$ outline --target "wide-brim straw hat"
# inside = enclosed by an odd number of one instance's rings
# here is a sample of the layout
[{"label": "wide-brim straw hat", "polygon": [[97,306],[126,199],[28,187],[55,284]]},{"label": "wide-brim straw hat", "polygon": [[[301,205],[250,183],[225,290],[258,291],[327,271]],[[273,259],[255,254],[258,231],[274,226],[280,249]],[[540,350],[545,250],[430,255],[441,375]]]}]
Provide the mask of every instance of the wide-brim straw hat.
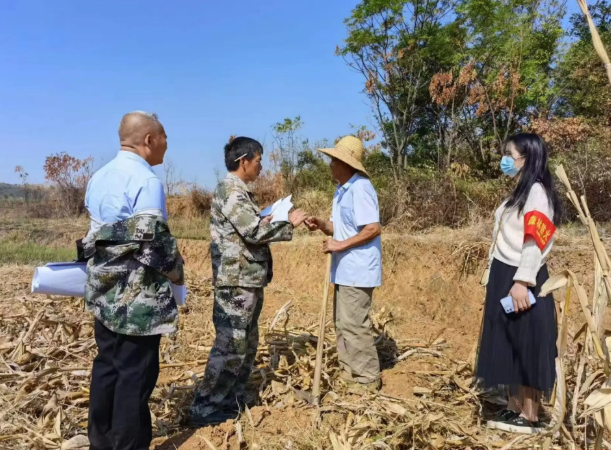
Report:
[{"label": "wide-brim straw hat", "polygon": [[345,136],[336,143],[334,148],[319,148],[317,150],[327,155],[338,159],[352,167],[358,171],[363,173],[368,176],[369,176],[361,162],[364,150],[363,145],[361,140],[353,136]]}]

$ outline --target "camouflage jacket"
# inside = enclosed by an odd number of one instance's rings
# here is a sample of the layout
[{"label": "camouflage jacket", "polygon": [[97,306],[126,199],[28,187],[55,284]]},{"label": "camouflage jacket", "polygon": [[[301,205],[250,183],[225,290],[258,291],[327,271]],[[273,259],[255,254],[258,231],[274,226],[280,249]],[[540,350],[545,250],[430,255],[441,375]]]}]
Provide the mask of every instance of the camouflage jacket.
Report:
[{"label": "camouflage jacket", "polygon": [[290,222],[267,223],[262,221],[259,208],[252,194],[245,183],[236,176],[230,173],[216,187],[212,203],[210,223],[211,241],[210,245],[213,274],[213,286],[264,287],[272,280],[272,258],[268,243],[278,241],[288,241],[292,239],[293,227]]},{"label": "camouflage jacket", "polygon": [[170,282],[184,285],[183,261],[178,249],[177,241],[171,234],[166,221],[160,216],[137,214],[125,220],[103,225],[97,232],[90,234],[83,240],[84,254],[88,261],[85,294],[86,308],[109,329],[120,334],[133,335],[152,335],[173,333],[176,329],[178,313]]}]

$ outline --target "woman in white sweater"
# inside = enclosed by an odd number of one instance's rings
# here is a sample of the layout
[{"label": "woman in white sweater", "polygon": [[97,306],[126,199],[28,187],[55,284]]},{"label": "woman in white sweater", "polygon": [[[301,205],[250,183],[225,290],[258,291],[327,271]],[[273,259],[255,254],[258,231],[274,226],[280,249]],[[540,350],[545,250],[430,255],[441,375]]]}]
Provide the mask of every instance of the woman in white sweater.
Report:
[{"label": "woman in white sweater", "polygon": [[[553,296],[539,297],[540,288],[549,277],[545,261],[553,245],[555,228],[560,221],[561,207],[549,168],[547,145],[538,135],[524,133],[513,136],[504,143],[501,167],[504,174],[518,179],[515,189],[496,211],[493,241],[490,251],[490,269],[486,295],[484,316],[476,372],[484,388],[503,386],[508,388],[509,397],[508,406],[487,424],[497,429],[520,433],[534,433],[541,430],[538,414],[541,396],[552,392],[555,381],[555,368],[557,327]],[[508,306],[514,312],[507,312],[500,300],[510,295]]]}]

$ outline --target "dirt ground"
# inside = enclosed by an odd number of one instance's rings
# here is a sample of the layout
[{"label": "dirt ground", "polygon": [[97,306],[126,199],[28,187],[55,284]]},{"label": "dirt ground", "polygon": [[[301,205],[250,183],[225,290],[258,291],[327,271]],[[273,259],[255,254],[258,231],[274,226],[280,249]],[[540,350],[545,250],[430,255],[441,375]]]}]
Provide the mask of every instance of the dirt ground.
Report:
[{"label": "dirt ground", "polygon": [[[428,348],[399,361],[386,358],[382,379],[382,398],[397,405],[418,401],[423,406],[423,389],[444,392],[448,367],[468,362],[472,358],[479,332],[484,293],[478,282],[490,241],[488,228],[482,227],[458,231],[442,230],[414,236],[386,235],[383,241],[383,286],[375,291],[373,311],[376,324],[383,324],[385,337],[396,341],[399,353],[410,348]],[[191,398],[194,377],[203,376],[206,357],[214,337],[211,316],[212,299],[210,281],[211,273],[207,242],[181,240],[180,246],[188,268],[188,287],[190,291],[186,306],[182,309],[178,335],[162,340],[162,373],[153,397],[156,426],[152,450],[244,448],[305,449],[325,448],[348,449],[329,438],[356,421],[345,411],[329,406],[320,417],[317,409],[291,397],[260,402],[245,413],[238,423],[227,423],[217,427],[190,431],[177,425]],[[301,236],[290,243],[273,244],[274,280],[265,293],[265,303],[261,320],[262,354],[258,361],[261,370],[252,377],[265,376],[265,368],[271,358],[271,347],[263,345],[270,322],[287,301],[292,301],[287,328],[316,332],[324,278],[324,256],[321,252],[322,237]],[[79,299],[43,298],[28,293],[33,267],[23,266],[0,266],[0,357],[7,358],[14,348],[11,336],[19,336],[32,322],[31,316],[44,309],[47,322],[66,324],[66,333],[78,327],[76,340],[61,347],[61,365],[89,367],[95,351],[92,341],[91,319]],[[592,255],[588,238],[581,232],[570,236],[560,233],[549,264],[551,274],[568,267],[579,276],[587,289],[592,283]],[[482,411],[474,410],[474,403],[456,401],[452,396],[452,410],[447,417],[457,417],[475,430],[471,438],[492,447],[508,440],[508,436],[491,434],[481,429]],[[71,435],[84,432],[86,425],[86,397],[79,403],[62,403],[63,417],[71,421],[61,429],[69,429]],[[43,391],[22,385],[21,389],[30,400],[23,410],[32,419],[48,410],[48,399],[34,400],[51,393],[51,387]],[[0,448],[27,448],[14,445],[3,447],[3,435],[18,434],[11,422],[20,416],[6,411],[1,417],[8,425],[0,427]],[[59,381],[60,391],[86,391],[88,378],[81,373],[81,378]],[[327,406],[356,402],[354,395],[338,390],[327,395]],[[0,398],[8,405],[21,399],[0,376]],[[413,442],[382,442],[378,448],[410,448]],[[465,448],[469,445],[449,445],[461,438],[447,434],[444,445]],[[327,394],[336,383],[331,376],[325,385]],[[300,374],[302,386],[309,383],[311,374]],[[569,328],[571,336],[581,325],[580,319]],[[53,330],[50,325],[39,333],[45,336]],[[441,396],[432,396],[432,401],[443,402]],[[28,347],[34,362],[38,354]],[[368,436],[373,448],[376,436]],[[443,439],[440,446],[431,444],[431,448],[444,448]],[[20,322],[27,315],[29,320]]]}]

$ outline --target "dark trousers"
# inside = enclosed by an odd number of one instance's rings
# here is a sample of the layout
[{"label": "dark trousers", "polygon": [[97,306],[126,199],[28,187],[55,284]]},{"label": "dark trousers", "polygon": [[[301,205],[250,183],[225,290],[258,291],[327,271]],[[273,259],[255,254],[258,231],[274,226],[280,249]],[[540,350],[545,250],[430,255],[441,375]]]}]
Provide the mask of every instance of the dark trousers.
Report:
[{"label": "dark trousers", "polygon": [[95,338],[98,348],[98,354],[94,360],[93,365],[90,395],[88,433],[90,442],[90,450],[148,450],[152,437],[152,426],[148,402],[159,375],[159,355],[160,335],[150,336],[131,336],[114,333],[96,319],[95,324]]}]

